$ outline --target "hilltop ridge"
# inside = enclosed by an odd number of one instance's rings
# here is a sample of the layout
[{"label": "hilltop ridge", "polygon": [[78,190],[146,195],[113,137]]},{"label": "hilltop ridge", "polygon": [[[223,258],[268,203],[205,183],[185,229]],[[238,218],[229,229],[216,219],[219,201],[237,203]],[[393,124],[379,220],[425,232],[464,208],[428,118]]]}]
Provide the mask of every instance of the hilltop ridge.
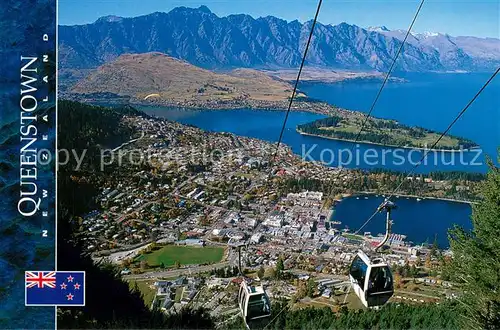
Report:
[{"label": "hilltop ridge", "polygon": [[232,102],[241,103],[246,101],[261,102],[275,102],[286,101],[290,97],[293,87],[287,82],[272,78],[264,73],[250,69],[239,69],[223,73],[218,73],[194,66],[186,62],[158,52],[153,52],[142,54],[125,54],[91,72],[68,90],[67,97],[76,98],[90,96],[94,98],[104,98],[108,97],[127,98],[134,102],[143,102],[146,96],[154,94],[153,98],[148,98],[148,102],[183,106],[217,104]]}]

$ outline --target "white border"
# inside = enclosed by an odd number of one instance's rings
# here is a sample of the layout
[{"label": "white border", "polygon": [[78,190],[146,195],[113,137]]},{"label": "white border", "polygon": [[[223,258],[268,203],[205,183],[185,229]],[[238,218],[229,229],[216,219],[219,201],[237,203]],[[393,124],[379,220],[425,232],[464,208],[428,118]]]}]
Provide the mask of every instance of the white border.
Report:
[{"label": "white border", "polygon": [[[55,82],[56,86],[55,87],[55,137],[55,212],[54,245],[55,253],[54,268],[57,272],[57,248],[58,211],[58,166],[58,109],[58,44],[58,37],[59,35],[58,30],[59,16],[58,12],[59,0],[54,0],[56,8],[55,16]],[[57,330],[57,306],[54,306],[54,329]],[[84,305],[85,303],[85,292],[84,294]],[[85,271],[84,273],[84,282],[85,280]],[[26,305],[26,298],[25,303]]]},{"label": "white border", "polygon": [[[85,287],[86,281],[86,272],[84,271],[60,271],[56,273],[62,274],[60,273],[83,273],[83,304],[65,304],[61,305],[49,304],[27,304],[27,293],[26,280],[24,280],[25,296],[25,307],[47,306],[53,307],[55,308],[56,324],[57,326],[57,308],[58,306],[65,307],[72,307],[70,306],[77,307],[83,307],[85,306],[86,298],[86,291]],[[40,272],[42,271],[25,271],[25,277],[27,272]],[[42,272],[51,272],[46,270]]]},{"label": "white border", "polygon": [[58,209],[58,190],[57,192],[58,184],[58,128],[58,0],[54,0],[56,3],[56,23],[55,30],[55,59],[56,63],[55,68],[55,105],[55,164],[55,225],[55,234],[54,238],[55,250],[55,255],[54,268],[57,272],[57,237]]}]

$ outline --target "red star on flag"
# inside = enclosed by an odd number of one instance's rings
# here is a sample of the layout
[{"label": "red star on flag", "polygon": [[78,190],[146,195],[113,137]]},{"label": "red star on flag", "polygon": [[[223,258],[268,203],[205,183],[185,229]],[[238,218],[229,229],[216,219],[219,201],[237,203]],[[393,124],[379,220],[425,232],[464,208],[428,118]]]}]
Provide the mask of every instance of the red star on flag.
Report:
[{"label": "red star on flag", "polygon": [[68,282],[73,282],[73,278],[74,279],[71,275],[68,277],[67,278]]},{"label": "red star on flag", "polygon": [[70,292],[67,296],[66,294],[67,300],[73,300],[74,294],[73,296]]},{"label": "red star on flag", "polygon": [[79,290],[80,288],[80,284],[76,283],[75,285],[74,283],[74,288],[75,290]]},{"label": "red star on flag", "polygon": [[64,283],[63,283],[59,286],[61,286],[61,289],[66,289],[67,287],[68,286]]}]

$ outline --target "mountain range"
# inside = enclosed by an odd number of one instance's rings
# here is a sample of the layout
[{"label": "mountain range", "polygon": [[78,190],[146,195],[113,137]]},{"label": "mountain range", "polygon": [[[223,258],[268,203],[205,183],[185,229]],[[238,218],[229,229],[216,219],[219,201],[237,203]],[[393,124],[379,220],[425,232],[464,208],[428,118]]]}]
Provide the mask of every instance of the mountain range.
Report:
[{"label": "mountain range", "polygon": [[[271,16],[256,18],[243,14],[219,17],[204,6],[197,8],[178,7],[167,13],[157,12],[139,17],[125,18],[114,16],[103,17],[90,24],[59,27],[59,64],[61,69],[88,69],[97,67],[127,53],[160,52],[203,68],[216,69],[241,67],[250,68],[293,68],[299,66],[312,21],[301,23],[296,20],[290,22]],[[349,24],[328,25],[317,23],[315,31],[306,62],[308,66],[358,70],[387,70],[405,35],[405,30],[390,30],[384,27],[363,28]],[[440,33],[412,34],[409,37],[398,60],[396,71],[489,71],[500,64],[500,40],[495,38],[455,37]]]}]

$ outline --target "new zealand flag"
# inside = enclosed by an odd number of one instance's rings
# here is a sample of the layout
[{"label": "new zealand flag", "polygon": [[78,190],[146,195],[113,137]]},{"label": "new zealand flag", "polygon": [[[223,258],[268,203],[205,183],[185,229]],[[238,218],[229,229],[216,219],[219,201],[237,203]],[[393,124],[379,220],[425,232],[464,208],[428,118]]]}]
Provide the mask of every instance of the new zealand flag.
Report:
[{"label": "new zealand flag", "polygon": [[85,272],[81,271],[25,271],[25,306],[85,306]]}]

